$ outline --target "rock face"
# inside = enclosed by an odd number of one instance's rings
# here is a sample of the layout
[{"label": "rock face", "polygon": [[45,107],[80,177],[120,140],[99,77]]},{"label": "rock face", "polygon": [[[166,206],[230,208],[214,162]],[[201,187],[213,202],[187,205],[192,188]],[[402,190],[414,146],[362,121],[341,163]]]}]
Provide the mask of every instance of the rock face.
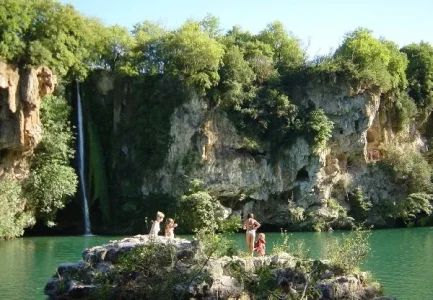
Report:
[{"label": "rock face", "polygon": [[[271,156],[266,145],[260,145],[259,150],[249,151],[244,138],[236,129],[235,125],[220,108],[208,109],[205,100],[193,95],[171,115],[171,130],[172,142],[163,167],[155,174],[144,179],[141,190],[145,196],[151,193],[165,193],[178,196],[184,192],[189,178],[200,178],[213,195],[236,213],[245,215],[250,211],[256,212],[258,218],[266,224],[281,226],[288,226],[296,216],[293,212],[297,210],[300,220],[309,214],[318,212],[326,222],[339,219],[339,214],[327,207],[327,203],[330,198],[336,199],[343,207],[348,208],[347,195],[357,187],[362,186],[366,197],[374,204],[384,199],[399,199],[399,188],[389,183],[389,178],[379,169],[368,163],[382,158],[387,147],[393,143],[409,146],[421,151],[425,148],[420,134],[412,124],[397,134],[393,131],[392,116],[384,108],[384,96],[378,91],[359,88],[355,91],[349,84],[313,82],[301,90],[295,92],[292,101],[301,106],[323,109],[330,120],[334,121],[334,133],[327,147],[319,156],[313,155],[309,143],[300,136],[277,158]],[[376,225],[383,224],[383,219],[369,220]],[[346,219],[341,224],[349,224]]]},{"label": "rock face", "polygon": [[[189,96],[180,95],[169,118],[170,138],[166,141],[166,128],[160,131],[132,131],[130,110],[145,106],[147,114],[152,114],[151,106],[157,116],[162,104],[155,104],[156,100],[147,95],[153,92],[143,83],[125,83],[107,74],[97,74],[89,84],[97,89],[88,95],[99,109],[111,109],[109,118],[113,121],[113,134],[115,142],[105,147],[112,152],[111,145],[118,145],[107,165],[114,175],[113,186],[128,180],[119,196],[125,204],[132,198],[140,198],[151,203],[154,194],[167,194],[177,199],[186,192],[191,179],[199,179],[203,181],[207,190],[226,207],[227,212],[245,217],[248,212],[254,212],[261,223],[275,230],[280,228],[307,229],[351,228],[354,221],[344,213],[351,210],[349,196],[361,186],[365,198],[374,205],[391,199],[397,203],[406,196],[399,186],[395,185],[390,175],[374,163],[383,159],[391,146],[410,147],[419,151],[426,150],[425,141],[413,123],[397,132],[395,123],[398,118],[385,105],[392,100],[375,88],[367,87],[355,87],[341,80],[326,80],[313,79],[299,87],[291,87],[290,100],[300,108],[323,109],[328,117],[334,124],[334,130],[326,148],[316,156],[307,138],[300,136],[290,142],[290,146],[278,150],[278,156],[272,151],[269,141],[253,141],[238,130],[236,120],[229,117],[224,109],[190,91]],[[146,164],[146,160],[137,161],[140,151],[146,153],[145,158],[152,157],[149,153],[158,152],[158,169],[147,169],[141,173],[140,165]],[[384,217],[372,209],[368,214],[367,222],[376,226],[392,226]],[[147,145],[144,150],[137,146],[140,134],[147,134],[152,137],[146,140],[151,144],[160,139],[164,140],[163,147],[153,149]],[[118,167],[123,165],[137,166],[139,175],[130,175],[129,169]],[[312,218],[323,225],[313,228]],[[156,120],[165,126],[168,121],[165,114],[162,121]],[[119,133],[118,128],[129,128],[128,132]],[[99,124],[107,135],[106,124]],[[143,126],[138,122],[134,126]]]},{"label": "rock face", "polygon": [[36,69],[19,70],[12,66],[0,62],[0,177],[4,172],[9,172],[20,178],[26,177],[28,171],[27,158],[40,141],[42,137],[42,130],[39,115],[40,102],[42,97],[53,92],[56,84],[56,78],[52,73],[50,69],[43,67]]},{"label": "rock face", "polygon": [[[170,247],[174,248],[174,257],[170,266],[156,268],[166,269],[165,277],[156,280],[169,280],[175,272],[179,281],[170,283],[165,299],[240,299],[255,299],[254,291],[257,284],[262,280],[257,274],[270,274],[266,282],[270,288],[276,288],[278,282],[285,279],[294,284],[292,292],[301,295],[308,284],[311,291],[329,299],[372,299],[380,294],[380,285],[366,285],[366,273],[350,274],[342,274],[325,261],[299,260],[286,253],[271,256],[257,257],[252,258],[232,257],[209,258],[204,253],[200,242],[177,239],[173,240],[161,237],[153,238],[138,235],[133,237],[84,250],[82,254],[83,260],[75,263],[66,263],[59,265],[56,276],[47,282],[44,291],[49,299],[89,299],[100,298],[103,292],[104,298],[136,299],[135,290],[128,287],[143,288],[139,284],[140,278],[144,273],[147,278],[158,277],[151,266],[145,265],[133,272],[127,270],[119,266],[119,258],[129,253],[136,247],[141,247],[149,249],[158,245],[161,252]],[[144,290],[140,299],[153,299]],[[139,260],[144,259],[149,252],[143,251],[136,265],[140,264]],[[305,266],[311,266],[311,271],[307,274]],[[119,282],[129,286],[120,286]]]}]

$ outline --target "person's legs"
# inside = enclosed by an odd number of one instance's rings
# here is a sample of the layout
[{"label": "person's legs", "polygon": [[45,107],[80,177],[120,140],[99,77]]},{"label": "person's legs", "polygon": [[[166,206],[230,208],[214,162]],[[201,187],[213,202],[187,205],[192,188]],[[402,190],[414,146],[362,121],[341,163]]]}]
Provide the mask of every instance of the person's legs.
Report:
[{"label": "person's legs", "polygon": [[249,254],[252,255],[253,255],[254,247],[254,235],[250,233],[247,233],[248,242],[247,242]]}]

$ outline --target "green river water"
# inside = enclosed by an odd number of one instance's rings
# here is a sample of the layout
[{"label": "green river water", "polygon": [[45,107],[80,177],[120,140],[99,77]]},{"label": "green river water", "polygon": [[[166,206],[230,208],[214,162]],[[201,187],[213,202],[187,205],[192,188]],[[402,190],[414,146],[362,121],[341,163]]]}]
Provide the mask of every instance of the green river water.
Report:
[{"label": "green river water", "polygon": [[[370,238],[370,245],[372,249],[367,261],[363,264],[362,269],[371,271],[374,277],[384,286],[385,294],[395,296],[400,300],[433,300],[433,228],[425,228],[374,230]],[[76,236],[69,236],[65,237],[29,237],[6,241],[0,241],[0,299],[10,300],[21,299],[44,299],[43,290],[45,283],[55,272],[57,265],[63,262],[73,262],[81,259],[81,253],[84,248],[102,244],[118,237],[96,236],[92,237]],[[303,233],[292,233],[290,237],[291,241],[303,240],[306,245],[311,247],[313,258],[319,258],[324,256],[324,245],[331,236],[341,235],[341,232],[323,233],[301,232]],[[280,233],[267,233],[267,240],[268,252],[272,244],[280,238]],[[232,237],[244,248],[244,234],[237,234]]]}]

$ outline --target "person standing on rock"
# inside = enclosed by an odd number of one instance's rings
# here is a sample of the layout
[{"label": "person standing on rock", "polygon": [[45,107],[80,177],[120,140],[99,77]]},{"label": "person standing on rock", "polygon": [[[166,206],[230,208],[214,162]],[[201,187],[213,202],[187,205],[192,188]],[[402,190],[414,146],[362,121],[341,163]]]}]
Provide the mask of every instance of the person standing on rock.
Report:
[{"label": "person standing on rock", "polygon": [[249,212],[247,220],[245,220],[243,227],[244,230],[246,230],[246,240],[248,251],[251,256],[253,256],[254,246],[256,231],[261,225],[261,224],[254,219],[254,214],[250,213]]},{"label": "person standing on rock", "polygon": [[149,235],[154,237],[158,236],[158,234],[160,230],[160,224],[163,220],[164,219],[164,215],[163,213],[158,211],[156,217],[156,219],[152,222],[152,226],[150,231],[149,234]]}]

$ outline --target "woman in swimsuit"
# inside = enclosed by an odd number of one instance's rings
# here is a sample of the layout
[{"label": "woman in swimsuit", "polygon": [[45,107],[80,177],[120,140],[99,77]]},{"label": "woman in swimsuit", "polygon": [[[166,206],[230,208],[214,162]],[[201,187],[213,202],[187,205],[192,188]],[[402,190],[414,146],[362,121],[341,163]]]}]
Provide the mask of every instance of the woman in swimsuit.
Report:
[{"label": "woman in swimsuit", "polygon": [[255,237],[256,231],[261,225],[254,219],[254,215],[251,213],[248,214],[248,219],[244,222],[243,229],[246,230],[246,240],[249,253],[253,256],[254,246]]}]

